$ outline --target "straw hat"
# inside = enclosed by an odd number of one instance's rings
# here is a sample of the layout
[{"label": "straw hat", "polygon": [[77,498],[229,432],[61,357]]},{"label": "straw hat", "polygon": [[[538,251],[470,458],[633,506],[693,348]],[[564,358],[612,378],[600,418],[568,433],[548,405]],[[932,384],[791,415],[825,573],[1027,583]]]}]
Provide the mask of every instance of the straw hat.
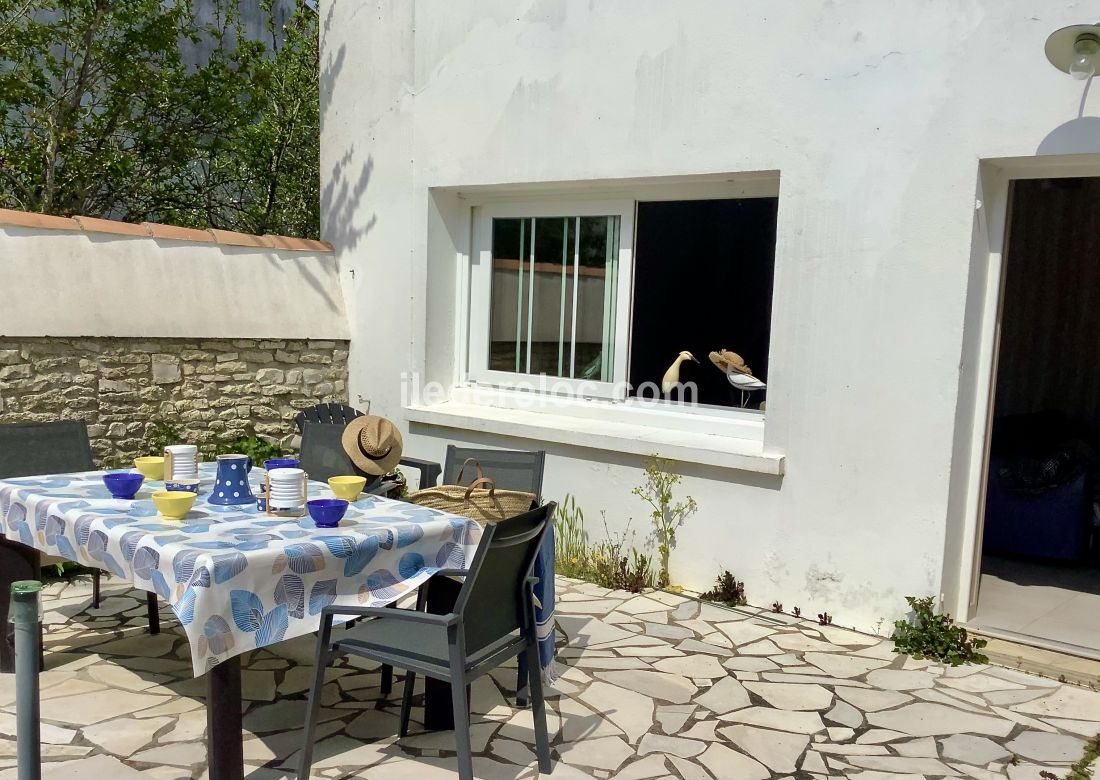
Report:
[{"label": "straw hat", "polygon": [[387,419],[371,415],[363,415],[353,419],[345,428],[342,435],[342,445],[347,455],[357,467],[367,474],[379,476],[389,473],[398,465],[402,452],[403,441],[399,430]]},{"label": "straw hat", "polygon": [[738,354],[734,352],[726,350],[722,350],[719,352],[709,352],[709,358],[712,363],[726,374],[733,373],[745,374],[750,376],[754,375],[752,371],[745,363],[742,357]]}]

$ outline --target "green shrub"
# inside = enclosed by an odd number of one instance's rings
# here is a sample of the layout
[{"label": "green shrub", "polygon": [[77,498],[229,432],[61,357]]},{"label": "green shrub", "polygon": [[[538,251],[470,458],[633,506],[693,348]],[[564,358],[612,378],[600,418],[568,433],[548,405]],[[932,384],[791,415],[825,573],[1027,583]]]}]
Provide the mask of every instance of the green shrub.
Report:
[{"label": "green shrub", "polygon": [[698,510],[695,500],[690,495],[683,501],[673,503],[673,488],[682,481],[682,477],[675,472],[676,462],[653,454],[645,459],[646,482],[631,492],[648,504],[655,538],[660,559],[657,580],[658,587],[665,588],[670,585],[669,562],[671,550],[676,544],[676,529]]},{"label": "green shrub", "polygon": [[724,604],[728,606],[741,606],[747,604],[745,594],[744,583],[738,580],[726,569],[716,579],[714,589],[701,594],[702,599]]},{"label": "green shrub", "polygon": [[627,542],[629,532],[613,538],[604,523],[606,539],[594,545],[589,543],[583,513],[571,495],[567,495],[558,506],[555,521],[555,569],[558,574],[591,582],[609,589],[624,590],[635,593],[652,586],[653,576],[650,557],[640,553]]},{"label": "green shrub", "polygon": [[903,619],[896,621],[893,637],[896,652],[907,654],[917,659],[936,659],[952,666],[973,663],[988,663],[988,658],[979,652],[988,643],[983,639],[969,637],[965,629],[955,624],[948,614],[934,614],[933,597],[918,598],[910,596],[905,598],[914,614],[912,622]]},{"label": "green shrub", "polygon": [[278,443],[250,433],[229,441],[220,441],[203,449],[204,457],[211,460],[218,455],[227,454],[243,454],[251,457],[254,465],[261,466],[265,460],[280,457],[284,452]]}]

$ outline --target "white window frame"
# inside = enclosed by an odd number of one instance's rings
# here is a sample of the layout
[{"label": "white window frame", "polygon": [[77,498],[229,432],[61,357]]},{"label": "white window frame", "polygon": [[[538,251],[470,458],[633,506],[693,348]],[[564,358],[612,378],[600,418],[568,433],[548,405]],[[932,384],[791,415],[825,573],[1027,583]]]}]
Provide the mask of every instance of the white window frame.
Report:
[{"label": "white window frame", "polygon": [[[492,387],[518,389],[528,388],[544,394],[552,394],[555,387],[575,397],[586,397],[620,401],[626,399],[629,358],[630,320],[632,307],[634,225],[636,202],[633,198],[600,200],[580,199],[489,203],[472,208],[472,248],[471,252],[468,345],[468,379],[476,384]],[[614,348],[611,382],[492,370],[488,368],[492,305],[492,224],[494,219],[515,218],[547,219],[591,217],[618,216],[620,220],[618,255],[614,286],[608,290],[614,315],[611,321],[615,332],[610,340]]]}]

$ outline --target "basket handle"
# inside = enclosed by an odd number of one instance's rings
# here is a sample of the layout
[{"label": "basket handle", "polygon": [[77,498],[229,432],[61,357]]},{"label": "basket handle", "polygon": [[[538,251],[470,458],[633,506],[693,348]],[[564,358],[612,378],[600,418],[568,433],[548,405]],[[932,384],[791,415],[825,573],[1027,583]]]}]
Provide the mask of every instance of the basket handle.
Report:
[{"label": "basket handle", "polygon": [[488,485],[489,495],[490,500],[494,499],[495,488],[495,484],[492,479],[485,477],[480,477],[471,483],[465,492],[464,497],[464,502],[469,502],[472,492],[480,486]]},{"label": "basket handle", "polygon": [[464,463],[455,479],[455,485],[461,485],[465,468],[471,463],[475,464],[476,470],[476,475],[475,482],[485,478],[480,464],[478,460],[474,458],[467,458]]}]

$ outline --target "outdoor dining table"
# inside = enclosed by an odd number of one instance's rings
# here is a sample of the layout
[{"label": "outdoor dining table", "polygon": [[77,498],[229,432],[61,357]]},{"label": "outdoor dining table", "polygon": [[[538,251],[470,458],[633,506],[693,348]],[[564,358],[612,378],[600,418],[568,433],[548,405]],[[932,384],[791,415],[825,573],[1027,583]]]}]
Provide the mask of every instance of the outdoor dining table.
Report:
[{"label": "outdoor dining table", "polygon": [[[201,492],[191,512],[180,522],[159,517],[149,496],[164,483],[146,483],[133,501],[112,499],[102,480],[103,471],[0,480],[0,534],[49,554],[102,569],[162,598],[177,616],[190,643],[194,676],[206,675],[209,773],[211,780],[239,780],[244,774],[240,655],[249,651],[318,630],[322,608],[331,604],[369,606],[390,604],[429,578],[438,568],[466,568],[482,532],[475,521],[447,513],[367,494],[352,504],[338,528],[318,529],[310,518],[269,517],[254,504],[223,506],[207,503],[215,477],[213,463],[200,466]],[[332,496],[326,485],[310,482],[310,497]],[[253,488],[260,484],[260,468],[248,475]]]}]

